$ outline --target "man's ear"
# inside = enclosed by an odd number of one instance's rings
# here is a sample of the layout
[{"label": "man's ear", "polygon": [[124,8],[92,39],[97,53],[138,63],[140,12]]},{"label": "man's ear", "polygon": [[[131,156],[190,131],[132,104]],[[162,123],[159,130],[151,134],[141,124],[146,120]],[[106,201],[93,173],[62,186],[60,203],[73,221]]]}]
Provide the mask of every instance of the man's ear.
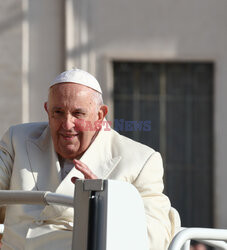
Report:
[{"label": "man's ear", "polygon": [[44,104],[44,108],[47,113],[48,113],[48,103],[46,101]]},{"label": "man's ear", "polygon": [[107,114],[108,112],[108,107],[106,105],[102,105],[99,110],[98,114],[99,118],[99,120],[103,120]]}]

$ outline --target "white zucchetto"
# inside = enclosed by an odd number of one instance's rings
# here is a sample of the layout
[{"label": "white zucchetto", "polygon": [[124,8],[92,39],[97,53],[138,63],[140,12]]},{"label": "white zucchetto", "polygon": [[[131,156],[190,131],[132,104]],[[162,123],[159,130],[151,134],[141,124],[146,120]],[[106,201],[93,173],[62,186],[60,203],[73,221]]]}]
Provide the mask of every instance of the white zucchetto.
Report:
[{"label": "white zucchetto", "polygon": [[78,68],[69,70],[63,72],[55,78],[55,80],[51,83],[50,87],[51,87],[56,84],[61,83],[68,82],[80,84],[91,88],[102,94],[102,91],[100,86],[96,78],[89,73],[80,69],[76,69]]}]

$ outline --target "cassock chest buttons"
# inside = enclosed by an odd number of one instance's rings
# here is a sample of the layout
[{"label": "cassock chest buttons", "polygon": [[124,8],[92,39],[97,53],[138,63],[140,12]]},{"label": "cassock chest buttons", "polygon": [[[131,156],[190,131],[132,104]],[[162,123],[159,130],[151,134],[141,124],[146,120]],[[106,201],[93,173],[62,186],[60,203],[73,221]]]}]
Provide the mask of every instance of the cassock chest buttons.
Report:
[{"label": "cassock chest buttons", "polygon": [[37,220],[36,219],[35,224],[39,226],[43,224],[45,222],[42,220]]}]

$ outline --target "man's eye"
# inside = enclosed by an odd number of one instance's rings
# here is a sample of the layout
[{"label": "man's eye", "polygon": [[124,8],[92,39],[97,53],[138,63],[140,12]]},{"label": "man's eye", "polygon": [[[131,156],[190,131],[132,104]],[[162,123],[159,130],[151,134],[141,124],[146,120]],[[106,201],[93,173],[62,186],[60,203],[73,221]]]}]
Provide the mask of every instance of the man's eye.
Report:
[{"label": "man's eye", "polygon": [[58,118],[59,117],[63,116],[64,114],[64,112],[59,110],[55,110],[53,113],[53,116]]},{"label": "man's eye", "polygon": [[79,117],[84,115],[84,113],[79,111],[77,111],[73,113],[74,118],[75,117]]}]

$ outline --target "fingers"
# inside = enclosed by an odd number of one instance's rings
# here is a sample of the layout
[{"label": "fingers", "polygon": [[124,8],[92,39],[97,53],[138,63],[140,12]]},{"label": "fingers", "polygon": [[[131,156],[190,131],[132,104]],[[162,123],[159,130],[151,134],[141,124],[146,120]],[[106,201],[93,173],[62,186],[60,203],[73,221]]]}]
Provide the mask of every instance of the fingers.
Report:
[{"label": "fingers", "polygon": [[97,176],[94,174],[92,172],[87,166],[87,165],[78,160],[74,159],[73,162],[75,166],[75,168],[83,174],[85,179],[97,179]]},{"label": "fingers", "polygon": [[80,178],[77,177],[72,177],[71,180],[74,185],[76,181],[76,180]]}]

